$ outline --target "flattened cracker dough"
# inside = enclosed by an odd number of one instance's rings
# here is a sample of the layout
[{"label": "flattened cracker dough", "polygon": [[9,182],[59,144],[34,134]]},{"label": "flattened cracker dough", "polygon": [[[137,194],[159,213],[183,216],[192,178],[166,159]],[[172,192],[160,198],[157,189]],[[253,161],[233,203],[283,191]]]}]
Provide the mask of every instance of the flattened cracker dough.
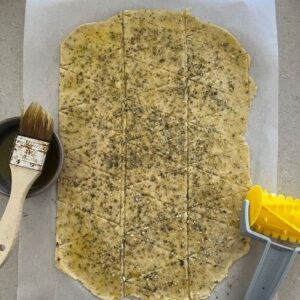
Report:
[{"label": "flattened cracker dough", "polygon": [[215,285],[225,277],[231,264],[247,252],[249,247],[248,240],[240,236],[238,222],[242,200],[251,183],[249,173],[249,150],[244,138],[248,116],[256,88],[248,73],[250,61],[248,54],[230,33],[212,24],[202,22],[185,12],[172,12],[146,9],[121,13],[104,22],[85,24],[77,28],[61,43],[60,80],[60,134],[66,150],[66,162],[59,183],[59,196],[57,208],[56,263],[58,268],[80,282],[94,294],[103,299],[120,299],[124,296],[133,296],[148,299],[174,300],[207,298]]}]

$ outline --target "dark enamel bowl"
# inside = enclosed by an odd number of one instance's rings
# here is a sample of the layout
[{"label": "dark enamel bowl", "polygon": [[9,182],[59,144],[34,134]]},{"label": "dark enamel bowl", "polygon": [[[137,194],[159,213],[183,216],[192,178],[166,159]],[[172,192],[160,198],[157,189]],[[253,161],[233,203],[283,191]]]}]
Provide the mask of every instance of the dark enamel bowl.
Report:
[{"label": "dark enamel bowl", "polygon": [[[49,150],[42,173],[33,185],[30,190],[27,197],[32,197],[37,195],[41,193],[56,182],[61,172],[63,165],[64,157],[64,153],[63,146],[58,135],[54,132],[53,140],[51,141]],[[10,176],[9,163],[10,155],[13,144],[13,137],[17,134],[19,127],[20,117],[13,117],[0,122],[0,162],[1,160],[0,169],[0,193],[9,196],[11,187]]]}]

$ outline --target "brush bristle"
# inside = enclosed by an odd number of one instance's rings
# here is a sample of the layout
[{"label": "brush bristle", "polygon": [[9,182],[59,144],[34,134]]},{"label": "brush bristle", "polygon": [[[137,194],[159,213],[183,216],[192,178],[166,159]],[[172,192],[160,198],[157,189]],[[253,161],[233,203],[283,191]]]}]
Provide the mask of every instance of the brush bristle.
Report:
[{"label": "brush bristle", "polygon": [[32,103],[23,113],[21,117],[20,126],[20,135],[27,137],[33,138],[39,140],[47,141],[51,141],[53,134],[53,120],[49,113],[44,110],[40,104],[36,103]]}]

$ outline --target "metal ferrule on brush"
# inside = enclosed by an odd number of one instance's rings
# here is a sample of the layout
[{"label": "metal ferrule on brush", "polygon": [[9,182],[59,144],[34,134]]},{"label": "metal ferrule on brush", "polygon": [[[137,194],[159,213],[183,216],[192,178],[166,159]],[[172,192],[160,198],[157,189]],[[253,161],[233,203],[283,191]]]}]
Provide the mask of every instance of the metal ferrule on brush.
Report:
[{"label": "metal ferrule on brush", "polygon": [[16,138],[12,154],[10,164],[18,166],[33,169],[38,171],[42,171],[50,143],[48,142],[35,139],[18,135]]}]

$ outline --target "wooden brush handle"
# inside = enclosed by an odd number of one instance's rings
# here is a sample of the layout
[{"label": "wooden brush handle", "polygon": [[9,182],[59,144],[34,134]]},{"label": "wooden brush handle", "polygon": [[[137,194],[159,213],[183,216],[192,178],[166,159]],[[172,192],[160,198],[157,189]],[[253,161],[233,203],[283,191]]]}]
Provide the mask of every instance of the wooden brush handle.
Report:
[{"label": "wooden brush handle", "polygon": [[4,213],[1,219],[0,224],[0,267],[2,266],[13,246],[19,232],[20,224],[22,216],[23,204],[29,190],[34,182],[39,176],[42,172],[40,171],[13,165],[10,165],[11,172],[12,178],[12,185],[10,197]]}]

